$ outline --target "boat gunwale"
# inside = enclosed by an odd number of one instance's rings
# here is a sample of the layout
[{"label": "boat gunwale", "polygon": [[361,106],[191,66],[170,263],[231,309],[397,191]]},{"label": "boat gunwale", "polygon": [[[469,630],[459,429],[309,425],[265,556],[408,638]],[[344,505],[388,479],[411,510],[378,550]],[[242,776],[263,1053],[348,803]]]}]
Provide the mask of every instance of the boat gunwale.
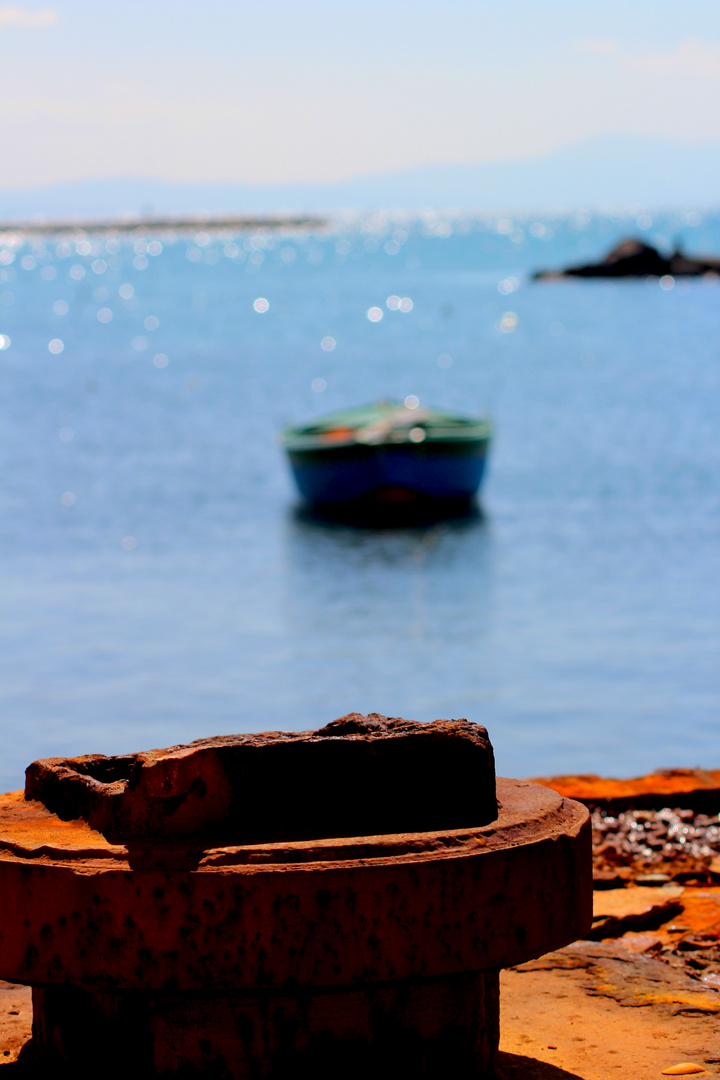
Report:
[{"label": "boat gunwale", "polygon": [[[421,449],[424,445],[489,443],[494,433],[490,421],[465,421],[463,426],[426,426],[422,424],[392,428],[374,438],[357,437],[367,428],[363,425],[344,439],[332,438],[332,429],[324,432],[304,433],[297,429],[285,429],[281,434],[281,441],[287,452],[300,452],[304,450],[329,451],[336,449],[356,447],[373,448],[400,446]],[[423,439],[415,440],[411,433],[419,428],[423,433]]]}]

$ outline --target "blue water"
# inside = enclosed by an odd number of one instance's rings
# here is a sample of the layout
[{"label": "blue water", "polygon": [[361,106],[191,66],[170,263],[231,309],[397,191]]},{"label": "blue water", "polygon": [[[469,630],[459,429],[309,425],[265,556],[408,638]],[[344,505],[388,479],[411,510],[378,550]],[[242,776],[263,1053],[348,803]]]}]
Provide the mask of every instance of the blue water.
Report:
[{"label": "blue water", "polygon": [[[37,756],[137,750],[224,732],[318,726],[345,712],[374,710],[421,720],[461,715],[488,725],[504,775],[531,775],[574,770],[626,775],[666,765],[720,764],[717,734],[720,717],[720,285],[705,281],[532,284],[527,271],[601,253],[617,238],[640,231],[631,219],[597,218],[514,222],[430,218],[353,222],[318,234],[91,237],[89,246],[38,239],[0,252],[0,361],[2,411],[0,521],[0,790],[21,786],[25,764]],[[378,533],[303,520],[275,437],[280,426],[336,407],[411,393],[426,403],[493,415],[497,428],[479,519],[419,529]],[[664,245],[679,234],[691,250],[720,251],[720,218],[675,215],[642,224],[645,236]],[[412,299],[411,312],[388,310],[391,294]],[[385,312],[375,324],[365,314],[374,305]],[[252,308],[257,297],[270,301],[264,314]]]}]

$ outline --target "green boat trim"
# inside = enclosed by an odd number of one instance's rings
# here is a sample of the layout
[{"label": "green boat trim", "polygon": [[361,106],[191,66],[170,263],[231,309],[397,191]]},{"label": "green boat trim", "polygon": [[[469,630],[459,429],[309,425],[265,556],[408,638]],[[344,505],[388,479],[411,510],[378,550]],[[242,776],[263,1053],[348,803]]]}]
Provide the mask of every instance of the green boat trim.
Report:
[{"label": "green boat trim", "polygon": [[387,400],[329,414],[309,424],[286,427],[281,434],[281,441],[288,453],[358,446],[409,445],[449,443],[488,442],[492,435],[492,424],[485,418],[467,418],[456,414],[427,407],[410,408],[401,402]]}]

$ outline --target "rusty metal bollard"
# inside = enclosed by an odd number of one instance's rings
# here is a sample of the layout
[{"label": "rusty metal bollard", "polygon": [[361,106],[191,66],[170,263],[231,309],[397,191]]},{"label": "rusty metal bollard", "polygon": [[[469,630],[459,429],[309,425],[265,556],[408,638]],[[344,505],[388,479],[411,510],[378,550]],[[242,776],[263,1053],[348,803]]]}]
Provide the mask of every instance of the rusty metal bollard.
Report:
[{"label": "rusty metal bollard", "polygon": [[92,756],[36,761],[28,768],[25,791],[0,796],[0,978],[33,986],[34,1018],[29,1061],[92,1073],[243,1078],[414,1076],[462,1080],[490,1075],[499,1035],[498,971],[582,937],[591,924],[592,892],[589,819],[585,807],[532,783],[497,778],[486,729],[463,720],[423,724],[353,713],[317,731],[222,737],[123,757]]}]

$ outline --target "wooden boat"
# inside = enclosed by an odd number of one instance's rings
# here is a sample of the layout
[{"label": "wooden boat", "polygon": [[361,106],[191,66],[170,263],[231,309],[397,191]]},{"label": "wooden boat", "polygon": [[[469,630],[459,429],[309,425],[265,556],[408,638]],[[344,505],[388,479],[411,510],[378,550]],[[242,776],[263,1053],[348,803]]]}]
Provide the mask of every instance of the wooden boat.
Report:
[{"label": "wooden boat", "polygon": [[290,426],[284,429],[281,436],[299,492],[310,505],[322,507],[368,500],[388,504],[427,500],[469,501],[478,492],[483,476],[492,430],[488,419],[466,417],[430,408],[389,401],[381,402],[330,414],[304,426]]}]

